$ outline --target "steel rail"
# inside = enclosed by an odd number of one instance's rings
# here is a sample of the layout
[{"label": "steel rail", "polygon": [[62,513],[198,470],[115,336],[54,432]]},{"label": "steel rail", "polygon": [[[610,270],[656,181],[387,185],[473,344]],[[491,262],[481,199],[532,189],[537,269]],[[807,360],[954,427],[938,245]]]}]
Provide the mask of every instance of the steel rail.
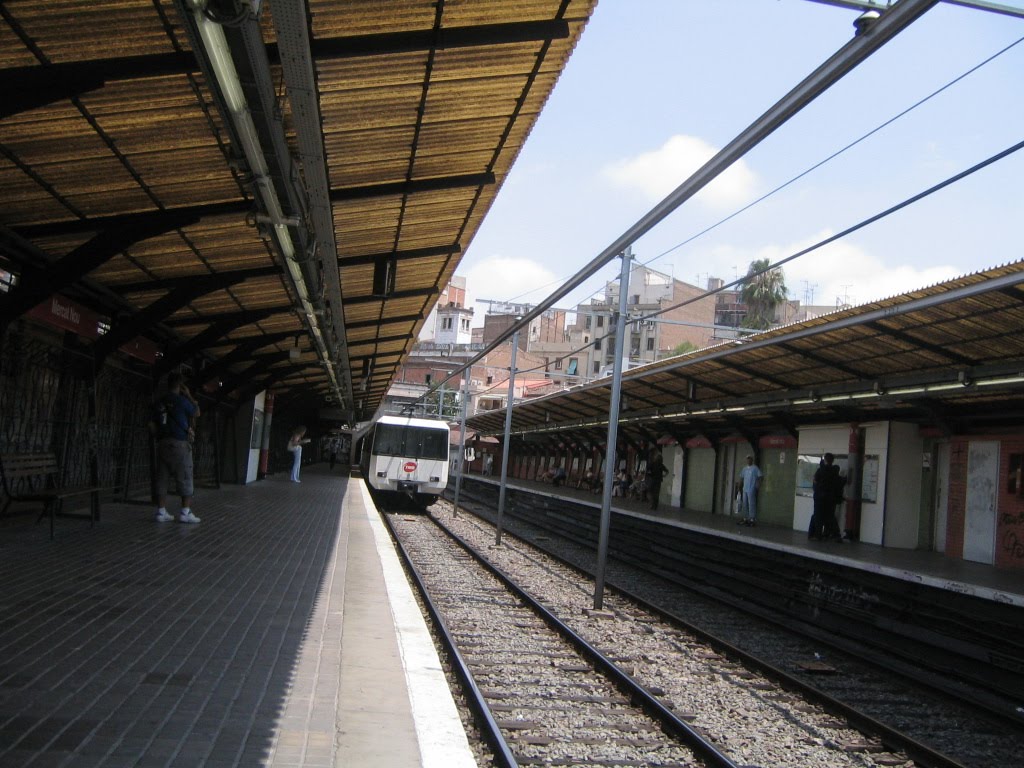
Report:
[{"label": "steel rail", "polygon": [[431,598],[426,586],[412,559],[399,538],[387,515],[379,511],[380,516],[397,548],[405,566],[417,589],[445,650],[449,657],[452,669],[462,684],[468,702],[477,717],[477,724],[481,731],[485,740],[493,752],[495,764],[501,768],[518,768],[519,765],[494,718],[483,694],[477,685],[468,665],[458,649],[450,631],[440,611]]},{"label": "steel rail", "polygon": [[[852,726],[864,733],[878,737],[887,747],[903,751],[916,762],[928,768],[966,768],[963,764],[944,754],[883,723],[795,676],[748,652],[630,591],[609,581],[606,586],[618,596],[634,602],[668,622],[694,634],[722,653],[731,655],[787,688],[796,691],[849,721]],[[839,652],[855,656],[863,662],[890,673],[894,671],[854,652],[845,646],[832,644],[827,638],[807,634],[794,628],[792,624],[774,620],[754,611],[756,617],[790,632],[828,646]],[[535,542],[526,540],[515,534],[507,534],[539,550],[563,566],[589,578],[594,578],[590,571]],[[996,711],[978,704],[985,712],[1018,727],[1020,722],[1007,717],[1005,713]],[[912,683],[931,689],[944,696],[952,695],[947,691],[935,688],[926,682],[903,674]],[[707,599],[716,600],[738,610],[747,610],[735,603],[717,598],[701,590],[694,590]],[[463,494],[490,508],[489,502],[467,489]],[[660,573],[616,557],[622,563],[642,569],[661,579]],[[464,503],[462,509],[480,519],[484,518]],[[548,528],[548,532],[564,538],[561,532]]]},{"label": "steel rail", "polygon": [[[820,689],[680,617],[673,613],[624,588],[609,582],[607,588],[620,597],[636,603],[645,610],[657,615],[667,622],[695,635],[719,651],[739,659],[745,665],[753,668],[787,688],[798,692],[836,714],[846,718],[858,731],[878,737],[887,747],[904,751],[916,762],[928,768],[966,768],[963,764],[921,743],[826,693]],[[561,565],[587,578],[593,578],[593,573],[538,544],[513,534],[508,534],[537,549]],[[792,625],[772,622],[793,632]],[[766,617],[756,614],[761,620]],[[840,647],[841,652],[850,652]],[[464,506],[463,509],[475,514]],[[824,642],[820,637],[815,641]]]},{"label": "steel rail", "polygon": [[711,766],[718,768],[740,768],[729,757],[720,751],[708,740],[664,705],[660,700],[540,603],[497,566],[491,563],[469,544],[431,514],[430,520],[496,578],[519,599],[542,618],[546,624],[566,640],[619,688],[628,694],[634,702],[638,702],[645,712],[660,723],[668,735],[678,738]]}]

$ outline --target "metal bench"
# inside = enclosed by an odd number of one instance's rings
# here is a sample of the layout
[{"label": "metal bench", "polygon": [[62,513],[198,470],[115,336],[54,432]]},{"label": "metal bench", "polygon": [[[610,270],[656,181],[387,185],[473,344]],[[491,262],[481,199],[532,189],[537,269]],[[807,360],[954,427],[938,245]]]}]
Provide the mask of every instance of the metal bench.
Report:
[{"label": "metal bench", "polygon": [[[42,502],[43,508],[36,523],[49,514],[50,522],[50,539],[54,537],[54,522],[56,515],[83,517],[87,515],[64,513],[62,509],[64,500],[90,494],[90,508],[88,516],[91,526],[99,517],[99,493],[102,489],[98,486],[58,487],[59,472],[55,453],[10,453],[0,455],[0,476],[5,496],[5,502],[0,516],[5,515],[13,502]],[[19,480],[26,480],[26,487],[15,489]]]}]

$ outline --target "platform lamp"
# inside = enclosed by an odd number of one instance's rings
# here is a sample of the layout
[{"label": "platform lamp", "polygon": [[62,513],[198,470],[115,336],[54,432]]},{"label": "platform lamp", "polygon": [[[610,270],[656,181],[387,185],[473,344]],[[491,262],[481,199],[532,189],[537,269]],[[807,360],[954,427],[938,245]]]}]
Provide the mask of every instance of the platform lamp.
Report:
[{"label": "platform lamp", "polygon": [[393,257],[377,259],[374,263],[374,269],[372,287],[372,295],[379,297],[387,297],[392,295],[395,290],[397,266],[397,259]]}]

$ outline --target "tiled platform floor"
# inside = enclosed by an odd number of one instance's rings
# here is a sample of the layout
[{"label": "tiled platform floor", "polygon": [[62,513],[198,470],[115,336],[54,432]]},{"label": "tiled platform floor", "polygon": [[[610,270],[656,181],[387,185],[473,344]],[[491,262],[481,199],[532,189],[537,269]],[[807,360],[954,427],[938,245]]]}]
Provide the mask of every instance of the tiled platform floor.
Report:
[{"label": "tiled platform floor", "polygon": [[[343,713],[355,713],[364,698],[385,709],[393,731],[416,737],[406,691],[399,683],[393,706],[380,700],[388,691],[364,691],[341,680],[344,632],[367,632],[352,623],[365,612],[345,603],[346,570],[381,580],[380,595],[385,595],[374,543],[363,511],[358,485],[340,468],[332,474],[323,465],[303,470],[303,483],[296,485],[279,475],[249,486],[197,491],[194,511],[203,521],[198,525],[154,522],[151,507],[105,504],[101,523],[91,529],[86,521],[58,519],[56,540],[50,542],[46,524],[34,525],[34,516],[5,521],[0,530],[0,766],[307,766],[415,764],[416,745],[389,744],[368,762],[352,761],[360,737]],[[374,631],[366,647],[397,648],[386,630]],[[391,623],[386,595],[381,620]],[[366,652],[349,642],[349,656]],[[402,762],[388,763],[388,750]]]}]

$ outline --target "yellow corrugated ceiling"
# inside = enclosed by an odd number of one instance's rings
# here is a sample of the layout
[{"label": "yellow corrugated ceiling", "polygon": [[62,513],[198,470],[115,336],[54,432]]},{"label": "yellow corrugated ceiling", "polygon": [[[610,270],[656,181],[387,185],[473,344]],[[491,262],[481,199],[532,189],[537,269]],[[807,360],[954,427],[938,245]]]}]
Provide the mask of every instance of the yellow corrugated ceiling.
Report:
[{"label": "yellow corrugated ceiling", "polygon": [[[196,339],[214,360],[246,344],[249,356],[228,366],[224,375],[235,388],[251,384],[254,372],[275,387],[305,392],[326,401],[334,392],[279,250],[257,222],[253,176],[236,143],[208,68],[192,50],[188,18],[191,2],[107,0],[86,3],[50,0],[10,0],[0,5],[0,265],[19,277],[14,293],[42,300],[48,289],[81,302],[108,318],[117,339],[137,331],[159,344],[167,362],[184,362],[181,348]],[[343,338],[328,344],[349,383],[355,418],[372,415],[443,287],[452,275],[499,190],[593,10],[596,0],[313,2],[287,5],[292,18],[298,6],[309,41],[337,256]],[[256,27],[265,45],[286,147],[297,158],[301,125],[280,64],[285,38],[277,40],[285,3],[211,2],[217,21],[260,8]],[[374,261],[395,258],[395,282],[389,298],[373,298]],[[303,350],[299,361],[286,358],[298,336]]]}]

